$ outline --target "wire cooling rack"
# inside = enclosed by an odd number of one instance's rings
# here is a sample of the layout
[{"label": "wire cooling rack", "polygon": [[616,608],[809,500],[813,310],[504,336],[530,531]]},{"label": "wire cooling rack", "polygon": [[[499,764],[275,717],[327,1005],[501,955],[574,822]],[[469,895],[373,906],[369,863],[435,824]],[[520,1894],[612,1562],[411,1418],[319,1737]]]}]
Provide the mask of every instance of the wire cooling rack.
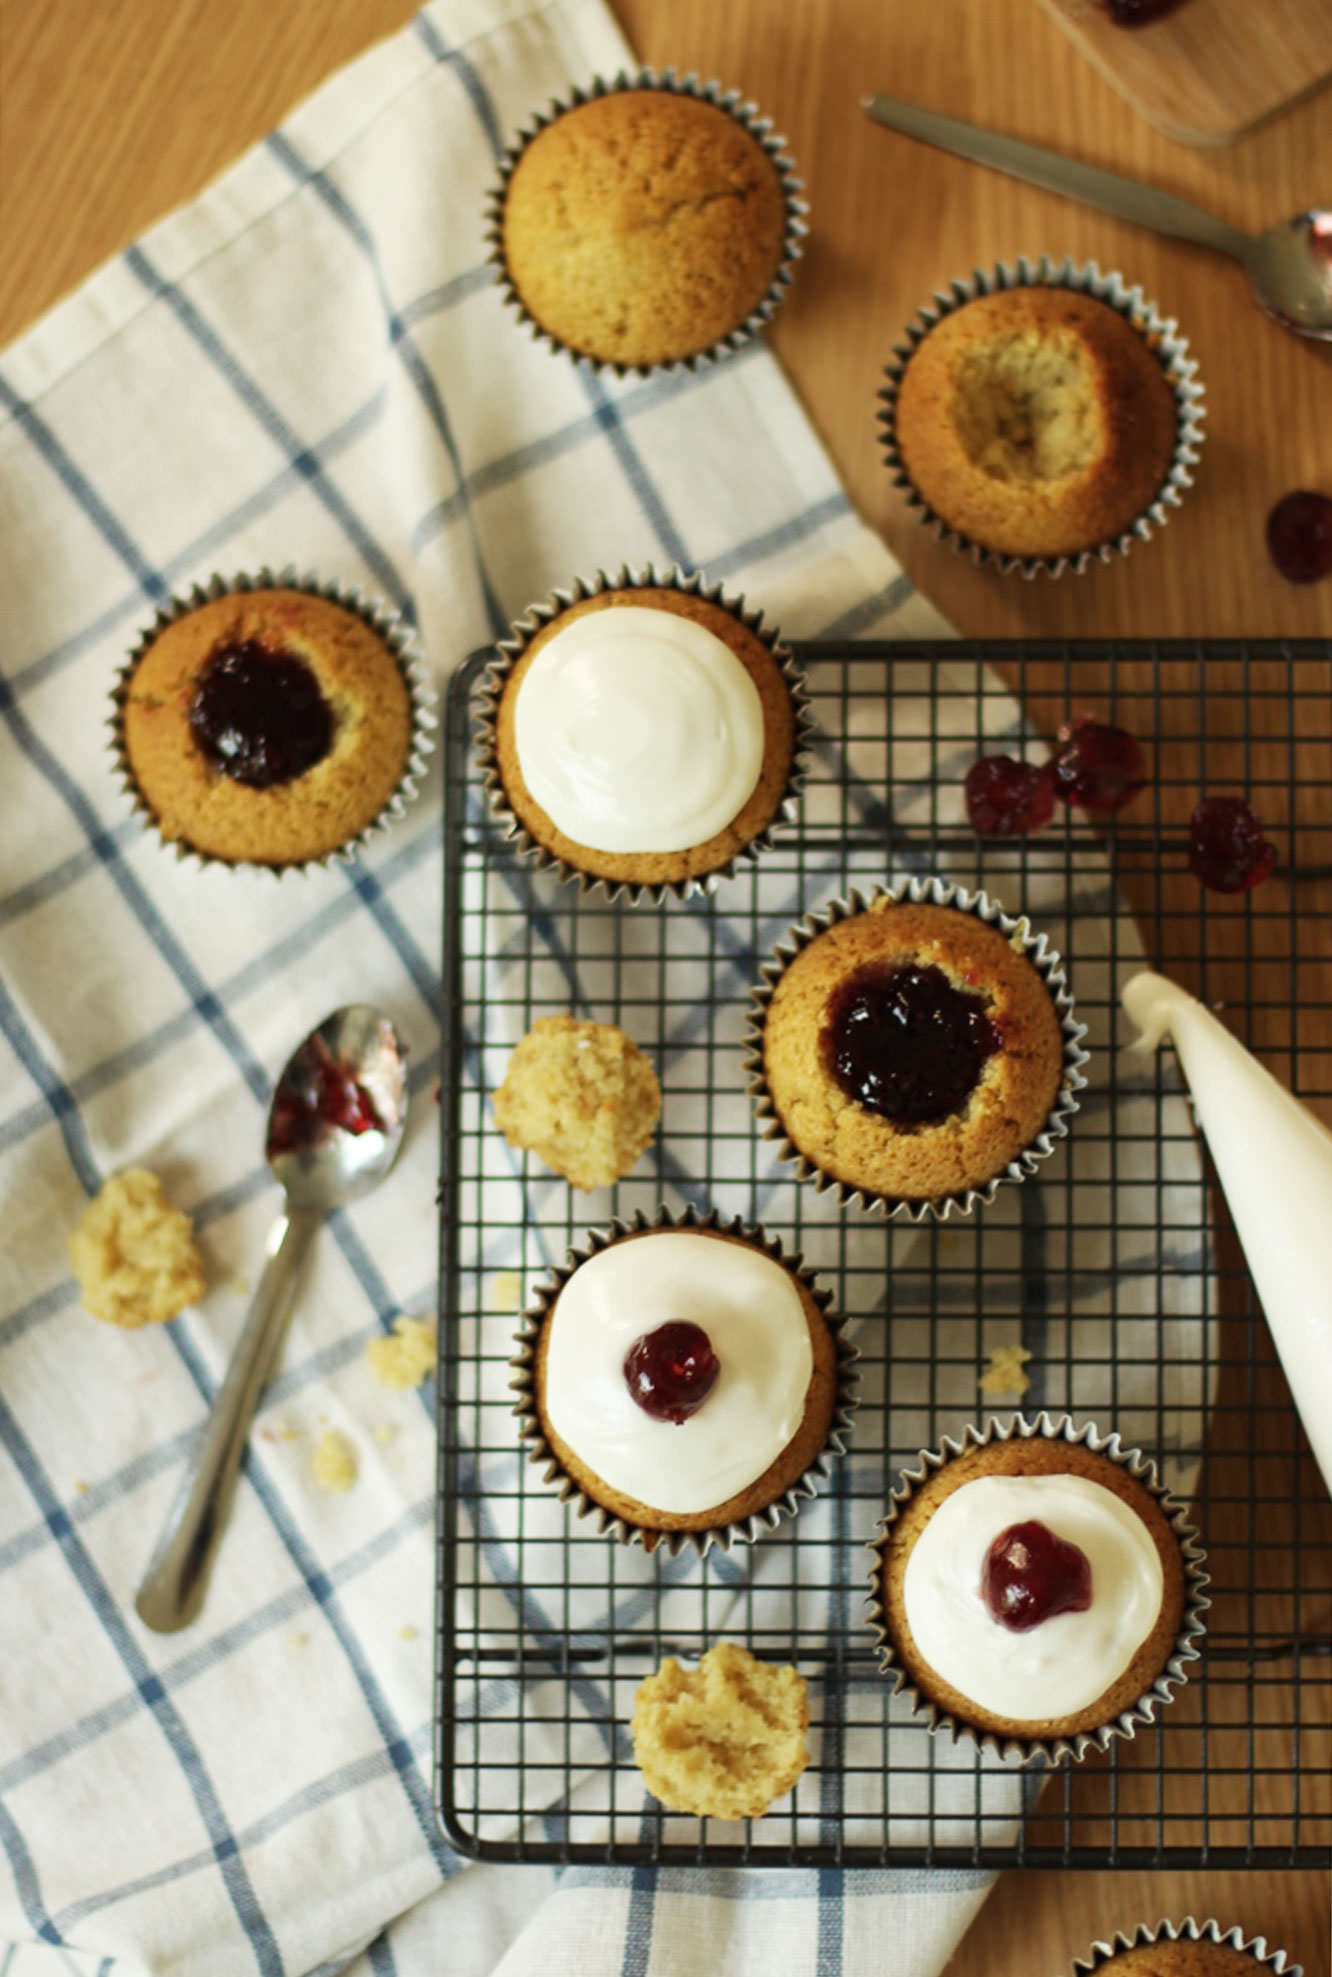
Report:
[{"label": "wire cooling rack", "polygon": [[[1329,1117],[1332,1086],[1332,645],[1135,641],[1105,644],[809,644],[799,649],[819,733],[797,823],[707,898],[636,907],[562,884],[518,861],[488,814],[469,748],[482,653],[454,679],[446,710],[436,1795],[440,1827],[459,1850],[493,1859],[697,1864],[1321,1864],[1332,1834],[1332,1506],[1308,1451],[1169,1054],[1128,1056],[1118,988],[1146,961],[1211,1003],[1281,1080]],[[1034,1775],[923,1730],[878,1672],[863,1614],[871,1538],[899,1466],[968,1422],[1018,1409],[1068,1411],[1145,1449],[1193,1504],[1213,1580],[1209,1632],[1194,1676],[1152,1726],[1080,1764]],[[520,1450],[507,1380],[520,1309],[539,1275],[613,1215],[690,1203],[759,1222],[819,1272],[861,1351],[861,1402],[850,1448],[821,1497],[753,1547],[671,1559],[616,1544],[566,1509]],[[844,892],[930,871],[988,891],[1009,911],[1026,911],[1064,956],[1093,1059],[1072,1133],[1032,1179],[965,1220],[917,1227],[841,1209],[794,1176],[755,1128],[742,1067],[745,1009],[760,963],[793,920]],[[726,1824],[669,1814],[645,1793],[627,1734],[637,1686],[666,1653],[694,1657],[723,1638],[799,1667],[809,1681],[811,1766],[762,1820]],[[513,1045],[539,1015],[568,1011],[621,1025],[655,1060],[665,1095],[657,1143],[618,1188],[583,1196],[502,1141],[490,1105]],[[1018,844],[980,843],[965,821],[960,781],[978,752],[1044,753],[1038,736],[1085,712],[1123,724],[1155,753],[1149,788],[1100,831],[1070,811]],[[1277,875],[1243,899],[1204,892],[1185,867],[1186,819],[1202,793],[1246,794],[1279,849]],[[1002,1344],[1028,1348],[1026,1395],[986,1393],[981,1378]]]}]

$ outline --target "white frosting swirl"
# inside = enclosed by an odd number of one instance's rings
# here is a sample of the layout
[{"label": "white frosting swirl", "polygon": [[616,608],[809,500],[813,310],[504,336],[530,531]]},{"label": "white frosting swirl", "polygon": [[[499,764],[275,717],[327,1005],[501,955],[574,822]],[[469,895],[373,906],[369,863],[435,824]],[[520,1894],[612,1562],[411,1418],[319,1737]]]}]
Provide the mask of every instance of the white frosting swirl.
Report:
[{"label": "white frosting swirl", "polygon": [[[939,1675],[973,1703],[994,1714],[1028,1722],[1071,1715],[1094,1703],[1123,1672],[1158,1621],[1164,1576],[1152,1535],[1132,1507],[1101,1485],[1072,1473],[1034,1476],[980,1476],[942,1500],[911,1548],[903,1580],[905,1616],[918,1650]],[[1087,1611],[1056,1614],[1025,1632],[1012,1631],[994,1619],[981,1594],[982,1565],[992,1542],[1012,1525],[1035,1519],[1086,1554],[1092,1569],[1092,1601]]]},{"label": "white frosting swirl", "polygon": [[[543,1406],[549,1426],[612,1488],[665,1513],[695,1513],[716,1507],[760,1477],[794,1437],[801,1423],[814,1357],[802,1298],[790,1272],[756,1247],[689,1231],[660,1230],[614,1244],[580,1264],[561,1290],[550,1315]],[[624,1373],[625,1356],[638,1338],[675,1319],[693,1322],[707,1333],[720,1368],[715,1384],[698,1410],[680,1424],[654,1419],[633,1400]]]},{"label": "white frosting swirl", "polygon": [[764,755],[764,723],[759,692],[742,663],[712,631],[672,611],[638,606],[611,606],[574,618],[537,651],[521,681],[515,704],[515,747],[524,782],[560,831],[579,844],[616,853],[675,853],[709,841],[738,815],[757,784]]}]

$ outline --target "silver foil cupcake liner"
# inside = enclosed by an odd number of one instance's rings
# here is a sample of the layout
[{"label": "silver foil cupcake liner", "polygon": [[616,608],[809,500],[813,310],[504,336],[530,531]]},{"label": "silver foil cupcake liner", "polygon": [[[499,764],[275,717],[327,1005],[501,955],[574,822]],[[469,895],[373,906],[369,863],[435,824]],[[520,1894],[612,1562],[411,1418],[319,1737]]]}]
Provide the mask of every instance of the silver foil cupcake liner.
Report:
[{"label": "silver foil cupcake liner", "polygon": [[[1045,255],[1033,264],[1026,256],[954,280],[921,308],[894,349],[879,396],[878,422],[885,462],[919,520],[976,565],[1027,578],[1083,573],[1095,560],[1106,565],[1163,527],[1193,481],[1203,441],[1204,388],[1197,378],[1198,366],[1174,319],[1164,317],[1138,286],[1129,287],[1118,272],[1102,273],[1096,261],[1078,264],[1069,256],[1059,263]],[[901,379],[918,346],[941,319],[982,295],[1037,285],[1069,288],[1091,296],[1113,307],[1147,339],[1166,372],[1174,393],[1177,412],[1176,443],[1163,485],[1148,506],[1118,536],[1075,553],[1055,556],[1020,556],[990,550],[953,529],[916,491],[902,458],[897,439],[896,411]]]},{"label": "silver foil cupcake liner", "polygon": [[1141,1922],[1130,1935],[1118,1931],[1112,1940],[1098,1939],[1086,1954],[1073,1960],[1074,1977],[1089,1977],[1117,1956],[1129,1951],[1162,1943],[1203,1943],[1227,1948],[1252,1958],[1255,1964],[1264,1966],[1279,1977],[1302,1977],[1301,1966],[1288,1963],[1284,1949],[1270,1949],[1263,1936],[1246,1937],[1238,1925],[1223,1930],[1217,1921],[1209,1918],[1201,1923],[1187,1915],[1178,1924],[1164,1919],[1154,1926]]},{"label": "silver foil cupcake liner", "polygon": [[[815,1497],[830,1476],[832,1458],[845,1455],[857,1400],[859,1351],[846,1336],[842,1318],[828,1310],[832,1293],[819,1285],[798,1254],[786,1254],[778,1238],[737,1216],[726,1219],[716,1209],[700,1215],[691,1205],[677,1214],[662,1206],[651,1218],[640,1209],[629,1222],[616,1216],[608,1227],[591,1230],[583,1246],[570,1250],[563,1266],[553,1266],[524,1311],[509,1385],[519,1396],[513,1410],[521,1422],[521,1439],[529,1445],[529,1461],[543,1465],[542,1482],[556,1486],[560,1500],[571,1505],[578,1518],[593,1517],[599,1531],[620,1543],[675,1556],[690,1550],[701,1556],[714,1546],[725,1551],[741,1544],[751,1544],[797,1512],[801,1502]],[[746,1240],[781,1265],[808,1291],[827,1322],[835,1348],[837,1386],[829,1431],[822,1449],[802,1475],[770,1503],[744,1519],[702,1531],[657,1530],[630,1524],[593,1498],[565,1471],[544,1434],[536,1404],[536,1346],[546,1319],[558,1295],[579,1265],[627,1236],[662,1229],[716,1232]]]},{"label": "silver foil cupcake liner", "polygon": [[[215,572],[207,583],[170,597],[141,631],[130,654],[118,673],[112,695],[111,744],[117,777],[132,808],[178,858],[204,866],[272,873],[275,877],[351,863],[359,850],[395,822],[417,794],[433,749],[437,724],[437,696],[427,675],[418,636],[402,615],[354,585],[287,566],[276,572],[264,565],[258,571],[225,578]],[[141,793],[125,748],[124,713],[131,678],[146,651],[170,624],[222,596],[271,589],[289,589],[320,597],[355,614],[380,637],[399,664],[411,701],[411,731],[404,769],[390,798],[360,831],[321,857],[274,864],[258,860],[228,860],[198,849],[183,839],[164,836],[154,810]]]},{"label": "silver foil cupcake liner", "polygon": [[[1205,1630],[1204,1615],[1211,1603],[1204,1591],[1210,1582],[1203,1552],[1185,1504],[1171,1494],[1160,1479],[1154,1463],[1138,1450],[1124,1448],[1117,1433],[1102,1434],[1090,1424],[1077,1428],[1070,1417],[1041,1413],[1030,1419],[1018,1414],[1006,1420],[992,1417],[982,1429],[969,1424],[959,1439],[943,1436],[939,1450],[920,1450],[914,1467],[903,1468],[875,1537],[867,1546],[873,1556],[866,1616],[875,1638],[881,1673],[894,1677],[893,1695],[903,1694],[931,1733],[945,1735],[951,1742],[968,1741],[999,1757],[1050,1763],[1081,1760],[1090,1750],[1106,1751],[1115,1739],[1132,1739],[1139,1727],[1154,1723],[1157,1712],[1188,1679],[1188,1664],[1200,1658],[1197,1643]],[[1184,1572],[1183,1610],[1175,1644],[1160,1673],[1137,1702],[1097,1729],[1051,1739],[1008,1737],[964,1723],[921,1693],[897,1659],[883,1603],[882,1584],[885,1550],[893,1525],[920,1485],[966,1451],[1019,1438],[1043,1438],[1082,1446],[1122,1467],[1155,1498],[1179,1542]]]},{"label": "silver foil cupcake liner", "polygon": [[[501,159],[498,182],[486,201],[485,226],[490,261],[496,270],[504,298],[535,341],[593,371],[607,371],[621,378],[691,372],[706,368],[748,343],[770,322],[783,301],[809,229],[804,187],[784,142],[753,103],[744,101],[739,91],[668,69],[660,72],[644,69],[620,72],[610,80],[597,76],[585,87],[572,85],[565,99],[553,99],[545,111],[534,113]],[[701,352],[659,364],[631,366],[577,351],[549,331],[529,312],[509,272],[503,244],[503,215],[509,181],[524,151],[539,133],[569,111],[597,98],[632,90],[660,90],[706,102],[729,114],[754,138],[775,165],[782,185],[785,209],[785,238],[781,258],[765,297],[739,325]]]},{"label": "silver foil cupcake liner", "polygon": [[[803,678],[792,652],[775,629],[764,626],[762,612],[747,610],[742,596],[728,596],[720,584],[711,584],[702,573],[686,573],[677,566],[660,575],[649,564],[637,570],[623,565],[614,577],[599,569],[593,582],[578,579],[531,607],[496,644],[497,656],[488,667],[480,689],[474,740],[477,760],[490,807],[516,852],[539,870],[552,872],[563,882],[576,883],[581,891],[614,899],[623,894],[630,904],[662,905],[670,897],[682,900],[711,892],[771,846],[778,830],[795,819],[806,779],[813,730]],[[537,631],[575,604],[605,592],[648,588],[673,589],[714,604],[742,623],[773,654],[789,694],[793,713],[792,759],[786,786],[772,820],[743,847],[711,871],[676,881],[650,884],[600,877],[569,862],[536,840],[516,815],[504,786],[497,753],[498,706],[508,678]]]},{"label": "silver foil cupcake liner", "polygon": [[[857,889],[804,916],[773,949],[773,958],[761,965],[761,981],[753,986],[747,1019],[745,1069],[749,1075],[748,1089],[763,1138],[779,1141],[778,1159],[795,1162],[797,1179],[812,1180],[817,1191],[833,1190],[839,1203],[892,1219],[943,1220],[992,1200],[1001,1184],[1024,1181],[1067,1134],[1086,1080],[1081,1072],[1089,1057],[1082,1044],[1087,1028],[1078,1021],[1060,956],[1049,946],[1046,935],[1035,933],[1026,917],[1008,915],[983,890],[973,893],[937,877],[908,879],[892,887],[878,887],[867,897]],[[933,1199],[913,1200],[879,1194],[833,1178],[793,1142],[775,1106],[765,1074],[763,1044],[768,1008],[778,981],[795,956],[832,925],[866,911],[875,900],[886,897],[895,901],[951,907],[999,929],[1036,969],[1054,1002],[1063,1038],[1063,1070],[1059,1089],[1045,1126],[1027,1147],[984,1185]]]}]

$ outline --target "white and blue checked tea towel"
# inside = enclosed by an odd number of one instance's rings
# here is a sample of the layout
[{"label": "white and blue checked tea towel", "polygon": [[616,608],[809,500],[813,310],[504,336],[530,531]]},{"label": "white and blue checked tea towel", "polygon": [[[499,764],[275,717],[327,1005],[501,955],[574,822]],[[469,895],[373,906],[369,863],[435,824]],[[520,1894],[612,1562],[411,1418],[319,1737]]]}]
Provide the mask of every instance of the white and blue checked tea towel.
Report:
[{"label": "white and blue checked tea towel", "polygon": [[[528,338],[506,313],[484,257],[483,209],[499,150],[535,106],[629,56],[601,0],[436,0],[404,31],[338,74],[196,202],[152,228],[0,358],[0,1201],[0,1972],[5,1977],[397,1973],[838,1972],[929,1977],[983,1899],[984,1875],[550,1871],[462,1864],[437,1837],[430,1794],[434,1438],[428,1390],[393,1395],[368,1377],[363,1348],[400,1313],[434,1311],[440,768],[409,815],[355,867],[280,879],[180,862],[128,814],[107,755],[105,722],[115,669],[159,601],[211,575],[286,564],[359,583],[415,616],[438,678],[555,584],[625,562],[696,567],[742,591],[790,635],[936,633],[943,627],[856,518],[773,360],[757,345],[698,376],[617,383],[582,372]],[[268,1395],[204,1617],[184,1635],[155,1637],[134,1616],[132,1594],[236,1335],[277,1199],[259,1152],[269,1086],[295,1041],[333,1006],[379,1001],[411,1043],[415,1105],[404,1156],[387,1185],[323,1231]],[[89,1192],[130,1163],[151,1166],[197,1222],[209,1294],[168,1327],[118,1333],[81,1311],[66,1240]],[[344,1496],[314,1486],[310,1450],[326,1425],[355,1445],[360,1479]]]}]

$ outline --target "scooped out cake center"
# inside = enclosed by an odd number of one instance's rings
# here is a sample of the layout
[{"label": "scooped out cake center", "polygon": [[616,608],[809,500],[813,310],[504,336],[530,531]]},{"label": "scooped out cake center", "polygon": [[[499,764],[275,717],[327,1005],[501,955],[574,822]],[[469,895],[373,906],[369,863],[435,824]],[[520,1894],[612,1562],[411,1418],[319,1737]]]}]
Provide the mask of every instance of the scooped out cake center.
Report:
[{"label": "scooped out cake center", "polygon": [[1076,337],[1029,330],[989,340],[960,356],[956,369],[954,414],[959,441],[970,459],[991,478],[1010,485],[1064,480],[1095,462],[1105,446],[1104,425],[1087,350]]}]

